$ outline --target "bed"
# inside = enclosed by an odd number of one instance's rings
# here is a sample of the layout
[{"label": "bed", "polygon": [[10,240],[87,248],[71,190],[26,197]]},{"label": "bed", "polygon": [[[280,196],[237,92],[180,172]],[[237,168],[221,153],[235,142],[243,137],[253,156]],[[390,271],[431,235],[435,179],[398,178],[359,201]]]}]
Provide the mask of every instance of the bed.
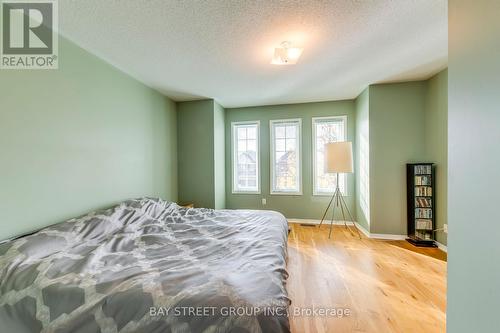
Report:
[{"label": "bed", "polygon": [[290,332],[287,311],[290,302],[285,288],[287,225],[285,218],[277,212],[244,210],[221,210],[186,208],[158,199],[142,198],[124,202],[110,209],[96,212],[45,228],[31,235],[0,244],[0,327],[7,332]]}]

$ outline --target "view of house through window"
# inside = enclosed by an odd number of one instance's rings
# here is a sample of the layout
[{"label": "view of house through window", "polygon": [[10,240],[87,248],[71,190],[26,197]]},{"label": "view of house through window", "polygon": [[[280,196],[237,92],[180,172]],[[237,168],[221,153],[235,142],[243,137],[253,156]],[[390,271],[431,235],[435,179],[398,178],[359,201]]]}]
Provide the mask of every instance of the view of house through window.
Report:
[{"label": "view of house through window", "polygon": [[[324,172],[324,146],[328,143],[340,141],[346,141],[346,126],[347,120],[345,116],[338,117],[327,117],[313,118],[313,167],[314,171],[313,180],[314,184],[313,195],[332,194],[336,187],[336,174],[329,174]],[[345,194],[346,184],[346,174],[339,174],[339,186],[343,194]]]},{"label": "view of house through window", "polygon": [[301,175],[300,164],[301,158],[300,154],[301,132],[301,119],[294,119],[292,120],[274,120],[270,122],[271,134],[271,178],[272,182],[271,193],[276,194],[300,194],[302,190],[301,187]]},{"label": "view of house through window", "polygon": [[232,129],[233,133],[233,140],[232,144],[233,148],[233,192],[242,192],[257,193],[260,191],[259,170],[259,122],[245,122],[243,123],[233,123]]}]

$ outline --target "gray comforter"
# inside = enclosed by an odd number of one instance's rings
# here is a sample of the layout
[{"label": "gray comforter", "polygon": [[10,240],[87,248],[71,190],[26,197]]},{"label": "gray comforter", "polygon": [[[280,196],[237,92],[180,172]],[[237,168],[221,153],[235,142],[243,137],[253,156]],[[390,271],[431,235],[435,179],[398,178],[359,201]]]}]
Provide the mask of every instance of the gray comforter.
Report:
[{"label": "gray comforter", "polygon": [[286,312],[289,302],[284,284],[287,277],[285,257],[286,253],[287,223],[282,214],[268,211],[192,209],[183,208],[173,203],[155,199],[140,199],[127,201],[109,210],[97,212],[46,228],[33,234],[0,245],[0,331],[5,332],[258,332],[289,332],[289,326]]}]

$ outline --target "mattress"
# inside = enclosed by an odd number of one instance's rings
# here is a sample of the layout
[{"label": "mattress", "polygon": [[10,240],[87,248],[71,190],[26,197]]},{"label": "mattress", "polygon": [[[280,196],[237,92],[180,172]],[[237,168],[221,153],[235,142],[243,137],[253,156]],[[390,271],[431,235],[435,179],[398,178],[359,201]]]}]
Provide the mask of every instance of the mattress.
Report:
[{"label": "mattress", "polygon": [[45,228],[33,234],[0,245],[0,327],[7,332],[289,332],[287,311],[290,301],[285,290],[287,225],[286,219],[275,211],[221,210],[186,208],[158,199],[142,198],[124,202],[110,209],[96,212]]}]

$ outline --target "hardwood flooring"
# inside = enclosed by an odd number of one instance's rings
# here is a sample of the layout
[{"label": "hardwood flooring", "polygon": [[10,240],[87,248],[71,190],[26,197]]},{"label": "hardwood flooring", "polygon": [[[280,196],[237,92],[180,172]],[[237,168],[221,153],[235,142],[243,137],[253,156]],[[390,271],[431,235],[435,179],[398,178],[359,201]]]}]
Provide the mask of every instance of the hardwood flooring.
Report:
[{"label": "hardwood flooring", "polygon": [[300,333],[317,332],[372,332],[376,333],[399,332],[410,332],[429,333],[446,331],[446,254],[440,250],[432,248],[416,248],[404,241],[389,241],[370,239],[362,235],[362,239],[350,234],[343,226],[334,226],[332,239],[328,239],[328,226],[304,226],[290,223],[291,229],[288,242],[288,271],[290,275],[286,285],[292,302],[291,314],[301,308],[310,310],[325,308],[350,309],[350,316],[311,316],[306,315],[291,316],[290,320],[292,332]]}]

